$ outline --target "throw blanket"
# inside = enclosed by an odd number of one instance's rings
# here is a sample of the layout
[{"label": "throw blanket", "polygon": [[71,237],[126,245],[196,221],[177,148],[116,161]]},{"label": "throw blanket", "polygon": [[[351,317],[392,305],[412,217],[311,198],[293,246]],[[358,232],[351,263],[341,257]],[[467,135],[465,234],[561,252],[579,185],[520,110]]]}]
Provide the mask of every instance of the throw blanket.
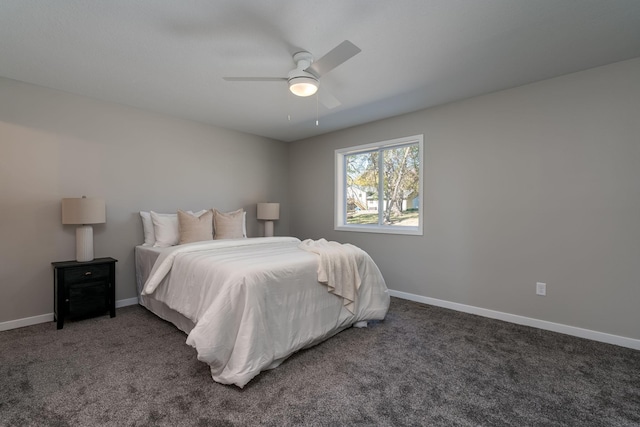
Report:
[{"label": "throw blanket", "polygon": [[361,279],[358,270],[358,264],[365,254],[360,248],[350,244],[341,244],[337,242],[329,241],[322,239],[315,241],[307,239],[298,246],[303,250],[317,254],[319,258],[317,274],[319,282],[327,285],[329,292],[343,298],[343,304],[349,312],[354,313],[356,298],[357,293],[361,283]]}]

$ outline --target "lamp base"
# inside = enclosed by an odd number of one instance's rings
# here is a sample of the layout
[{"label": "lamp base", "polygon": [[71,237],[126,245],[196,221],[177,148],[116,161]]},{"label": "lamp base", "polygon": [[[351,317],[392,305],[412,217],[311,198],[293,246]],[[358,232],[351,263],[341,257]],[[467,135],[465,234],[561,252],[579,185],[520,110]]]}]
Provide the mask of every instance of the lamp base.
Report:
[{"label": "lamp base", "polygon": [[264,229],[264,233],[265,237],[273,237],[274,233],[274,225],[273,221],[272,221],[266,220],[268,221],[265,221]]},{"label": "lamp base", "polygon": [[76,260],[79,262],[85,262],[94,260],[93,233],[93,229],[91,225],[84,225],[76,228]]}]

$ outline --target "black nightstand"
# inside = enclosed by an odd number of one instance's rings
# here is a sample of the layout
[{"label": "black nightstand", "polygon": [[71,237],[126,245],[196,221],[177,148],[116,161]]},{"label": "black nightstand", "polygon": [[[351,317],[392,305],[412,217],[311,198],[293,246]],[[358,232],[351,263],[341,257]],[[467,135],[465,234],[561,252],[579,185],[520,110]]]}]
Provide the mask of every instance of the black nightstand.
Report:
[{"label": "black nightstand", "polygon": [[62,329],[65,317],[72,318],[83,318],[103,314],[109,310],[111,317],[115,317],[115,267],[116,259],[105,257],[86,262],[71,261],[53,262],[54,272],[54,312],[57,323],[57,329]]}]

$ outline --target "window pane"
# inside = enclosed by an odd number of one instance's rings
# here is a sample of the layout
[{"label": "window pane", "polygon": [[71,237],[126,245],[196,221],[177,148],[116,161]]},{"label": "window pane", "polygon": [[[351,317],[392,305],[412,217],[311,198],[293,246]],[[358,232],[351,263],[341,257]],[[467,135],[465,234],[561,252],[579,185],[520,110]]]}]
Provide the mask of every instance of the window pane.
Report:
[{"label": "window pane", "polygon": [[335,230],[346,231],[411,235],[423,235],[422,203],[421,199],[422,187],[422,176],[421,165],[423,153],[423,135],[416,135],[335,150],[336,190],[334,225]]},{"label": "window pane", "polygon": [[346,222],[349,224],[378,224],[378,193],[377,189],[378,175],[378,152],[369,152],[345,156],[346,168]]},{"label": "window pane", "polygon": [[383,221],[385,225],[402,226],[409,226],[414,227],[419,225],[419,183],[420,171],[419,148],[417,144],[407,146],[397,147],[384,150],[384,184]]}]

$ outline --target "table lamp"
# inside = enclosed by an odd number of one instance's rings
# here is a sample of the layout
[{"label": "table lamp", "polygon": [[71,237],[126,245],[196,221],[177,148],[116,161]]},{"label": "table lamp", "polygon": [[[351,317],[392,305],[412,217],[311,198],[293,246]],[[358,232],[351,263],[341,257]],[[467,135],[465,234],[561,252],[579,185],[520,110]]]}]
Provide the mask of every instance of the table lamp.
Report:
[{"label": "table lamp", "polygon": [[76,230],[76,261],[81,262],[93,261],[94,257],[93,236],[93,229],[91,224],[98,224],[106,222],[106,211],[105,200],[98,198],[88,198],[84,196],[81,198],[62,198],[62,223],[67,224],[80,225]]},{"label": "table lamp", "polygon": [[274,227],[273,221],[279,219],[279,203],[257,203],[257,220],[265,220],[265,229],[264,233],[265,237],[273,237]]}]

